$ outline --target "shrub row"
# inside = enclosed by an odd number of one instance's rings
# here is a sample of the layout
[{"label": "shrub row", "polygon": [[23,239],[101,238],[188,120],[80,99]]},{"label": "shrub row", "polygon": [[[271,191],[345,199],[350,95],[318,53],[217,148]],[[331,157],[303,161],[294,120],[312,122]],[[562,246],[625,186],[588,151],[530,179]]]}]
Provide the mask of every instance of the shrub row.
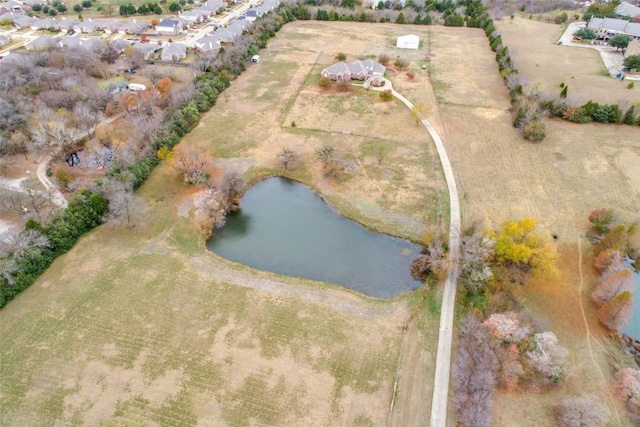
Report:
[{"label": "shrub row", "polygon": [[[101,223],[103,216],[108,212],[108,201],[102,196],[87,190],[81,190],[67,207],[45,227],[34,219],[29,219],[24,230],[35,230],[48,238],[48,244],[42,248],[32,247],[18,253],[12,251],[2,258],[5,267],[0,282],[0,309],[18,294],[31,285],[51,264],[57,257],[65,253],[73,247],[80,237],[88,232]],[[12,264],[12,268],[6,268],[8,264]]]}]

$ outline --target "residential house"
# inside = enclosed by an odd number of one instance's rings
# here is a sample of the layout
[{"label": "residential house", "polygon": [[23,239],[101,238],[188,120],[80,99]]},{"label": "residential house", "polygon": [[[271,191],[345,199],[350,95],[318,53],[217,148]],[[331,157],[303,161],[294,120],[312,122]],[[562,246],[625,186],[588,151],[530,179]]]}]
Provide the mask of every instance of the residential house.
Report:
[{"label": "residential house", "polygon": [[48,35],[42,35],[33,40],[26,45],[26,49],[30,51],[38,51],[49,50],[55,48],[57,44],[55,39]]},{"label": "residential house", "polygon": [[208,0],[200,5],[196,10],[203,11],[209,11],[209,16],[218,14],[220,10],[225,8],[227,4],[222,0]]},{"label": "residential house", "polygon": [[40,30],[43,29],[50,29],[59,30],[59,22],[54,18],[45,18],[37,21],[32,24],[30,28],[34,31]]},{"label": "residential house", "polygon": [[158,45],[146,43],[137,43],[133,45],[132,46],[134,50],[143,54],[144,59],[148,59],[154,52],[160,49]]},{"label": "residential house", "polygon": [[37,4],[38,5],[44,4],[46,2],[43,0],[22,0],[22,3],[29,6],[30,7],[32,7]]},{"label": "residential house", "polygon": [[616,9],[616,13],[618,16],[625,17],[635,18],[640,16],[640,7],[631,4],[627,2],[621,2]]},{"label": "residential house", "polygon": [[122,24],[116,20],[104,20],[106,21],[102,21],[102,27],[103,25],[102,32],[103,30],[105,34],[117,34]]},{"label": "residential house", "polygon": [[138,23],[135,19],[131,22],[123,23],[118,29],[118,33],[122,34],[131,35],[138,35],[151,26],[144,23]]},{"label": "residential house", "polygon": [[628,35],[634,39],[639,40],[640,38],[640,23],[636,23],[621,19],[607,18],[598,18],[592,17],[587,26],[587,27],[591,29],[596,33],[597,37],[606,41],[618,34]]},{"label": "residential house", "polygon": [[77,25],[81,22],[80,21],[73,19],[68,19],[64,17],[59,21],[59,30],[65,32],[67,32],[71,30]]},{"label": "residential house", "polygon": [[220,43],[219,39],[213,36],[206,36],[195,41],[194,46],[203,53],[210,55],[216,55],[221,47],[221,43]]},{"label": "residential house", "polygon": [[351,63],[339,62],[328,67],[321,71],[321,76],[324,78],[328,78],[340,82],[347,82],[353,79],[361,80],[362,81],[367,80],[374,86],[378,86],[382,85],[386,69],[383,65],[368,59],[366,60],[359,60]]},{"label": "residential house", "polygon": [[403,49],[419,49],[419,36],[411,34],[410,35],[400,36],[397,39],[396,47]]},{"label": "residential house", "polygon": [[196,23],[200,23],[205,18],[209,16],[206,12],[200,12],[193,10],[189,11],[185,11],[180,13],[179,17],[191,23],[191,24]]},{"label": "residential house", "polygon": [[257,11],[253,9],[246,11],[244,15],[245,19],[249,22],[253,22],[257,19],[258,15],[257,16]]},{"label": "residential house", "polygon": [[268,13],[276,8],[277,8],[280,3],[280,0],[264,0],[264,2],[260,5],[255,8],[258,17],[260,17]]},{"label": "residential house", "polygon": [[156,25],[156,33],[159,35],[177,35],[183,28],[183,27],[180,21],[176,19],[164,19]]},{"label": "residential house", "polygon": [[4,35],[0,35],[0,47],[4,46],[10,43],[11,41],[10,37]]},{"label": "residential house", "polygon": [[2,2],[2,7],[7,9],[8,10],[14,12],[22,12],[26,9],[30,9],[30,7],[25,7],[24,3],[20,1],[14,0],[9,0],[3,3]]},{"label": "residential house", "polygon": [[162,61],[178,61],[185,58],[187,49],[185,44],[179,43],[171,43],[164,46],[162,50],[161,57]]},{"label": "residential house", "polygon": [[25,29],[30,28],[32,24],[39,19],[32,17],[26,15],[14,13],[15,12],[11,12],[3,15],[3,19],[5,18],[10,20],[17,29]]},{"label": "residential house", "polygon": [[83,33],[92,33],[104,30],[104,24],[100,21],[93,21],[89,19],[75,25],[73,28],[75,31]]}]

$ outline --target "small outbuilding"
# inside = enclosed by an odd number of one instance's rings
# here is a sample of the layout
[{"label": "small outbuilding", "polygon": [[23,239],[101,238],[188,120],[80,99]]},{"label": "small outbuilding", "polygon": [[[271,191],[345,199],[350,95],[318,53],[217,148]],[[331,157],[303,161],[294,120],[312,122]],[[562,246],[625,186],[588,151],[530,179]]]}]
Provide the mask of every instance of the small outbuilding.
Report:
[{"label": "small outbuilding", "polygon": [[412,35],[400,36],[397,39],[397,45],[396,43],[397,48],[408,49],[419,49],[419,37],[416,35],[410,34]]}]

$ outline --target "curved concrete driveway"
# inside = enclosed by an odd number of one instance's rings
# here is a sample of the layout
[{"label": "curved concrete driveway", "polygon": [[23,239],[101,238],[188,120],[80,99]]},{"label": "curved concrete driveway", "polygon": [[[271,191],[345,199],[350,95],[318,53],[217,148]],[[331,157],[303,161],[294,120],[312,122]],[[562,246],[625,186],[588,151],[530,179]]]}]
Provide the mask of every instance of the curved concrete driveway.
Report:
[{"label": "curved concrete driveway", "polygon": [[[451,359],[451,352],[453,332],[453,322],[455,305],[456,287],[459,272],[458,261],[460,250],[461,213],[458,193],[452,168],[441,138],[426,118],[421,117],[421,122],[429,133],[435,144],[440,160],[449,192],[450,208],[449,251],[450,265],[444,289],[441,311],[433,393],[432,400],[430,426],[435,427],[443,427],[447,425],[447,412]],[[377,88],[370,87],[376,90],[386,90],[391,88],[392,94],[401,101],[412,111],[414,105],[391,87],[391,82],[385,79],[385,86]]]}]

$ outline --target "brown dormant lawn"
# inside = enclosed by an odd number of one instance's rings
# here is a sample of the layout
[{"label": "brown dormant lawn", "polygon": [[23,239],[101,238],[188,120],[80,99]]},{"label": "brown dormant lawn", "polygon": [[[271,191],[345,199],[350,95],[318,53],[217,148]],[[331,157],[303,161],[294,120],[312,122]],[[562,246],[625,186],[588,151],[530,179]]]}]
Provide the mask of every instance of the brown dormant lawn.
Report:
[{"label": "brown dormant lawn", "polygon": [[567,101],[581,105],[590,100],[600,103],[618,104],[625,109],[640,98],[640,89],[637,82],[633,89],[626,88],[629,82],[610,77],[598,51],[588,48],[556,45],[564,30],[564,26],[517,17],[513,21],[509,19],[495,22],[497,31],[502,35],[504,45],[508,47],[519,71],[532,84],[539,83],[542,93],[558,96],[562,90],[561,83],[568,85]]}]

